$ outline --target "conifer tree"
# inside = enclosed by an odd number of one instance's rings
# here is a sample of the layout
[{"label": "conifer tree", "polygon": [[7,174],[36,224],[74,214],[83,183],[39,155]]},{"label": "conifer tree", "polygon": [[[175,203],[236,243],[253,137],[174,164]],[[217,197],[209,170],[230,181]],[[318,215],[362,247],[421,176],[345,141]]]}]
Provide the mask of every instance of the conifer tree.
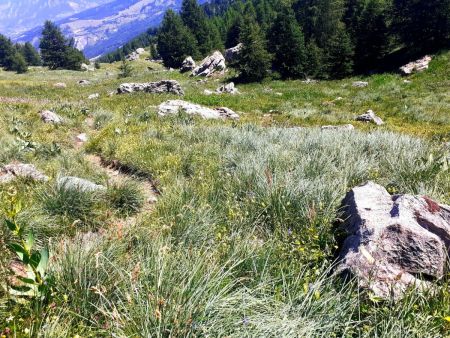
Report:
[{"label": "conifer tree", "polygon": [[283,6],[272,26],[269,36],[269,41],[270,51],[274,56],[273,64],[275,69],[280,73],[283,78],[299,78],[305,75],[304,72],[304,67],[306,60],[306,54],[304,37],[300,27],[297,22],[293,10],[288,6]]},{"label": "conifer tree", "polygon": [[259,25],[251,18],[246,18],[245,23],[242,29],[240,40],[243,44],[243,46],[240,57],[240,61],[237,65],[237,68],[240,73],[240,78],[244,81],[261,81],[266,77],[271,64],[271,57],[266,48],[266,41]]},{"label": "conifer tree", "polygon": [[25,60],[29,66],[39,66],[42,64],[41,59],[39,54],[32,44],[28,42],[26,43],[25,43],[22,49],[23,57],[24,55]]},{"label": "conifer tree", "polygon": [[202,8],[198,5],[197,0],[183,0],[180,14],[184,24],[191,32],[195,37],[199,52],[203,56],[207,55],[213,48],[213,35],[208,24],[206,16]]},{"label": "conifer tree", "polygon": [[340,23],[336,28],[336,32],[331,38],[328,44],[327,57],[327,61],[328,73],[331,77],[336,78],[342,78],[349,75],[353,72],[353,68],[354,62],[353,63],[354,50],[352,42],[347,32],[343,23]]},{"label": "conifer tree", "polygon": [[306,44],[306,57],[304,69],[307,77],[317,78],[321,78],[325,77],[326,73],[324,55],[323,51],[317,45],[314,40],[312,40]]},{"label": "conifer tree", "polygon": [[12,70],[13,63],[15,52],[16,52],[13,44],[10,39],[9,39],[2,35],[0,35],[0,67],[2,67],[6,70]]},{"label": "conifer tree", "polygon": [[199,54],[196,46],[196,42],[195,38],[189,30],[184,25],[180,17],[172,10],[168,10],[165,15],[158,34],[157,43],[157,48],[160,55],[161,56],[166,67],[179,68],[186,57],[191,56],[195,57]]},{"label": "conifer tree", "polygon": [[52,70],[60,68],[64,68],[66,60],[66,54],[67,48],[66,40],[59,28],[51,21],[46,21],[42,32],[42,36],[39,47],[40,47],[43,64],[45,66]]},{"label": "conifer tree", "polygon": [[17,72],[18,74],[22,74],[27,72],[28,70],[28,66],[26,61],[23,55],[17,50],[13,57],[11,65],[11,68],[6,70],[11,70]]}]

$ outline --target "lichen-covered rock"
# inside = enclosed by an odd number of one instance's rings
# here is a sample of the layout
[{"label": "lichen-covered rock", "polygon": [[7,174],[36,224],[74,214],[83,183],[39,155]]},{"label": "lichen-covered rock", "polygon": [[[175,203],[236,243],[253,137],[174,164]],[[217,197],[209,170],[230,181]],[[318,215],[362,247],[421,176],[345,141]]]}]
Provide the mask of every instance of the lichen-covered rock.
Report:
[{"label": "lichen-covered rock", "polygon": [[213,54],[207,57],[202,61],[200,65],[195,68],[192,72],[192,76],[200,76],[207,77],[219,72],[222,73],[225,71],[226,67],[225,59],[223,55],[219,51],[215,51]]},{"label": "lichen-covered rock", "polygon": [[85,192],[92,192],[103,191],[107,189],[104,186],[98,185],[88,180],[76,177],[70,176],[65,176],[57,178],[57,182],[58,186],[65,189],[70,190],[75,190]]},{"label": "lichen-covered rock", "polygon": [[31,164],[15,163],[11,163],[0,168],[0,183],[9,183],[17,178],[21,178],[30,179],[36,181],[48,181],[48,177],[38,170],[37,170],[35,166]]},{"label": "lichen-covered rock", "polygon": [[359,285],[372,291],[377,297],[398,299],[409,286],[428,287],[427,279],[440,279],[444,274],[450,242],[450,207],[439,204],[424,196],[401,195],[391,196],[384,187],[369,181],[368,183],[354,188],[348,193],[343,202],[345,223],[344,229],[348,235],[343,244],[340,254],[340,262],[337,269],[339,273],[351,274],[359,279]]},{"label": "lichen-covered rock", "polygon": [[356,119],[358,121],[370,123],[373,123],[379,126],[384,124],[383,120],[375,114],[375,112],[371,110],[368,110],[367,112],[363,114],[358,116]]},{"label": "lichen-covered rock", "polygon": [[225,60],[227,63],[231,63],[236,62],[238,61],[244,44],[240,43],[234,47],[230,48],[225,50]]},{"label": "lichen-covered rock", "polygon": [[404,75],[409,75],[415,72],[421,72],[429,68],[429,64],[432,60],[432,57],[427,55],[422,58],[415,61],[409,63],[401,67],[400,68],[401,73]]},{"label": "lichen-covered rock", "polygon": [[56,113],[49,110],[42,110],[44,111],[40,111],[39,114],[43,122],[51,124],[59,124],[63,123],[63,121],[62,117],[57,114]]},{"label": "lichen-covered rock", "polygon": [[213,109],[195,104],[188,102],[180,100],[170,100],[163,103],[159,106],[159,110],[158,115],[163,116],[172,115],[184,112],[189,115],[196,115],[200,116],[205,119],[238,119],[240,116],[230,109],[223,107]]},{"label": "lichen-covered rock", "polygon": [[156,93],[160,94],[161,93],[170,93],[178,95],[184,95],[184,92],[181,86],[177,81],[173,80],[162,80],[162,81],[146,83],[125,83],[120,85],[117,91],[118,94],[123,94],[137,92]]},{"label": "lichen-covered rock", "polygon": [[364,81],[356,81],[352,83],[353,88],[354,87],[361,88],[367,87],[369,84],[368,82]]},{"label": "lichen-covered rock", "polygon": [[190,56],[188,56],[183,62],[181,66],[180,71],[184,73],[184,72],[188,72],[193,70],[196,68],[196,64],[192,57]]}]

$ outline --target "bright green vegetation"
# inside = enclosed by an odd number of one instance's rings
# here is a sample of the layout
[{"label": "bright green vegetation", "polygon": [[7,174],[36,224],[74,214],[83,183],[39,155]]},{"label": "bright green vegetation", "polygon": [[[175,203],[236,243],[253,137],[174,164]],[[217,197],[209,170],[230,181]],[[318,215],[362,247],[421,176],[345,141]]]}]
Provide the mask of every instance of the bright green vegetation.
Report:
[{"label": "bright green vegetation", "polygon": [[[439,337],[449,334],[450,297],[447,278],[437,283],[433,296],[412,290],[400,303],[385,302],[357,289],[355,283],[344,283],[331,273],[340,238],[338,229],[340,202],[348,189],[369,179],[385,185],[391,193],[425,194],[443,203],[450,203],[450,180],[447,143],[450,135],[449,53],[442,53],[432,62],[429,71],[411,76],[409,85],[397,74],[368,76],[369,87],[360,89],[350,86],[357,78],[308,84],[297,81],[277,81],[239,86],[240,96],[204,96],[203,89],[217,89],[221,80],[210,79],[206,84],[141,60],[133,63],[134,75],[125,81],[145,82],[170,78],[178,80],[186,91],[185,100],[213,107],[228,106],[241,114],[241,121],[206,121],[183,115],[160,119],[156,114],[158,104],[175,96],[142,94],[108,96],[123,80],[117,80],[120,64],[104,65],[94,72],[49,71],[33,67],[26,76],[0,72],[0,165],[16,160],[33,164],[52,178],[48,183],[17,182],[0,186],[2,211],[10,207],[11,188],[17,192],[14,198],[24,204],[15,221],[34,235],[33,253],[48,248],[50,255],[45,272],[51,291],[18,303],[0,288],[0,333],[8,328],[18,336],[79,337],[361,337]],[[136,177],[107,187],[107,191],[93,194],[68,191],[54,182],[59,175],[78,176],[106,186],[107,173],[87,159],[87,153],[96,154],[152,176],[161,194],[151,211],[144,211],[142,186]],[[2,224],[0,231],[0,274],[3,288],[13,254],[6,246],[21,239]],[[378,128],[353,121],[355,116],[371,108],[385,120],[386,125]],[[36,113],[41,109],[53,109],[66,120],[60,127],[43,124]],[[320,131],[319,125],[353,123],[358,131],[350,132]],[[85,147],[76,147],[74,137],[85,131],[91,138]],[[92,84],[82,87],[76,82],[86,77]],[[100,100],[86,100],[91,93],[100,93]],[[55,82],[66,82],[66,89],[52,87]]]}]

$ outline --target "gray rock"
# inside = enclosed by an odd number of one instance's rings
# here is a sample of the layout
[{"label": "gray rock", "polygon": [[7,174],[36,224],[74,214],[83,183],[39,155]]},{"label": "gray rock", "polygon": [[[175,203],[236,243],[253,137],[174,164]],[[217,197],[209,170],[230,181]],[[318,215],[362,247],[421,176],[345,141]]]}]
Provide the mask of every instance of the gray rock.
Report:
[{"label": "gray rock", "polygon": [[183,62],[181,67],[180,70],[180,71],[184,73],[184,72],[188,72],[193,70],[196,68],[196,64],[192,57],[190,56],[188,56]]},{"label": "gray rock", "polygon": [[370,123],[373,123],[379,126],[384,124],[383,120],[375,114],[376,113],[371,110],[368,110],[367,112],[357,117],[356,120],[358,121]]},{"label": "gray rock", "polygon": [[404,75],[409,75],[416,72],[421,72],[429,68],[429,64],[432,60],[432,57],[427,55],[422,58],[415,61],[409,63],[401,67],[400,68],[400,72]]},{"label": "gray rock", "polygon": [[162,80],[162,81],[146,83],[125,83],[120,85],[117,91],[118,94],[123,94],[136,92],[157,93],[157,94],[164,93],[170,93],[178,95],[184,95],[184,92],[180,85],[177,81],[173,80]]},{"label": "gray rock", "polygon": [[390,196],[384,187],[369,181],[367,184],[353,188],[347,195],[343,202],[345,223],[344,228],[348,236],[344,242],[340,254],[340,262],[337,269],[338,273],[347,273],[358,278],[360,286],[370,290],[378,297],[399,299],[409,286],[425,287],[429,286],[425,279],[438,279],[443,277],[447,261],[447,256],[450,245],[450,207],[439,204],[426,197],[407,195]]},{"label": "gray rock", "polygon": [[86,80],[81,80],[77,82],[79,83],[78,84],[82,86],[90,85],[90,81]]},{"label": "gray rock", "polygon": [[88,65],[84,63],[82,63],[80,67],[82,71],[95,71],[95,67]]},{"label": "gray rock", "polygon": [[47,110],[42,110],[44,111],[40,111],[39,114],[43,122],[44,121],[46,123],[55,124],[59,124],[63,123],[63,121],[62,117],[61,117],[54,112]]},{"label": "gray rock", "polygon": [[215,91],[220,94],[226,93],[229,94],[239,94],[239,92],[234,83],[232,82],[229,83],[221,86]]},{"label": "gray rock", "polygon": [[203,60],[200,65],[195,68],[192,72],[192,76],[200,76],[207,77],[219,72],[222,73],[225,71],[226,67],[225,59],[223,55],[219,51],[215,51],[214,53]]},{"label": "gray rock", "polygon": [[230,48],[225,50],[225,60],[227,63],[231,63],[236,62],[238,61],[244,44],[240,43],[234,47]]},{"label": "gray rock", "polygon": [[31,180],[44,182],[49,180],[49,178],[41,172],[37,170],[35,166],[31,164],[15,163],[11,163],[0,168],[0,183],[8,183],[18,178],[22,178],[31,179]]},{"label": "gray rock", "polygon": [[354,81],[352,85],[353,87],[362,88],[366,87],[370,84],[368,82],[362,81],[356,81],[355,82]]},{"label": "gray rock", "polygon": [[136,54],[140,55],[145,53],[145,49],[143,48],[137,48],[135,52]]},{"label": "gray rock", "polygon": [[83,133],[76,136],[76,141],[82,143],[84,143],[88,141],[88,137],[86,133]]},{"label": "gray rock", "polygon": [[140,56],[138,53],[134,52],[133,52],[125,57],[125,59],[128,61],[134,61],[139,60]]},{"label": "gray rock", "polygon": [[205,119],[238,119],[240,116],[230,109],[223,107],[213,109],[195,104],[188,102],[180,100],[170,100],[163,103],[159,106],[159,110],[158,114],[161,116],[174,115],[183,112],[189,115],[196,115],[200,116]]},{"label": "gray rock", "polygon": [[321,130],[326,131],[324,130],[339,131],[351,131],[355,129],[353,125],[351,124],[347,124],[343,125],[329,125],[323,126],[322,125]]},{"label": "gray rock", "polygon": [[100,185],[98,185],[88,180],[76,177],[69,176],[66,176],[62,177],[58,177],[57,182],[58,186],[68,190],[75,190],[85,192],[94,192],[107,190],[104,186]]},{"label": "gray rock", "polygon": [[59,82],[61,83],[55,83],[54,86],[55,88],[59,88],[63,89],[68,87],[67,86],[66,83],[65,83]]},{"label": "gray rock", "polygon": [[89,95],[88,98],[90,100],[98,99],[100,96],[100,94],[96,93]]}]

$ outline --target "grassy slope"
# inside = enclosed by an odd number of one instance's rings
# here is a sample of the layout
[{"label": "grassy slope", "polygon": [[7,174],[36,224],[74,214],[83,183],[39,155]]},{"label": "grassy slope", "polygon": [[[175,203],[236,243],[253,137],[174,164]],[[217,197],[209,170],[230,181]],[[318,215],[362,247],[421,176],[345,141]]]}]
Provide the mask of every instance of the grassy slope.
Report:
[{"label": "grassy slope", "polygon": [[[204,96],[203,89],[216,89],[220,83],[217,79],[203,84],[176,72],[166,72],[155,64],[156,71],[147,70],[148,63],[140,61],[135,64],[136,75],[126,81],[144,82],[168,78],[179,80],[186,91],[186,100],[211,106],[227,106],[241,113],[241,122],[203,121],[184,116],[161,119],[156,116],[157,105],[174,96],[141,94],[110,97],[106,94],[118,87],[117,65],[105,65],[95,73],[83,73],[34,69],[26,76],[0,72],[0,165],[16,160],[34,163],[53,178],[62,173],[88,178],[105,184],[107,177],[84,158],[85,151],[97,153],[108,159],[118,160],[154,176],[162,193],[153,214],[139,218],[137,227],[122,230],[121,224],[111,220],[116,210],[100,197],[89,200],[81,197],[70,201],[80,207],[75,215],[58,213],[59,201],[69,199],[55,188],[53,179],[49,184],[15,184],[19,194],[26,202],[27,208],[22,218],[36,234],[41,245],[50,241],[54,259],[51,267],[56,283],[51,302],[33,310],[29,305],[12,305],[0,290],[0,324],[0,330],[15,325],[20,335],[26,329],[49,336],[111,336],[232,336],[236,337],[372,336],[384,337],[401,336],[434,337],[445,334],[450,301],[445,281],[440,282],[437,295],[429,297],[414,292],[398,305],[380,302],[327,275],[336,249],[334,221],[339,215],[339,202],[347,190],[356,184],[372,179],[388,187],[390,192],[426,194],[442,202],[450,203],[450,181],[443,142],[448,141],[450,133],[450,53],[443,53],[432,63],[429,71],[412,76],[410,85],[394,74],[373,75],[368,88],[356,89],[350,85],[355,79],[307,84],[297,81],[279,81],[239,86],[241,96]],[[372,108],[386,121],[386,125],[378,128],[354,122],[354,116]],[[65,125],[55,127],[42,124],[37,113],[41,109],[53,109],[66,119]],[[351,133],[321,132],[315,125],[353,123],[359,131]],[[74,136],[86,131],[92,139],[85,149],[75,149]],[[85,236],[83,231],[105,228],[107,234]],[[88,101],[87,95],[100,92],[100,100]],[[55,82],[67,82],[68,89],[53,88]],[[93,83],[81,88],[76,82],[86,78]],[[1,229],[0,236],[6,244],[11,239]],[[92,119],[98,130],[88,127]],[[306,129],[290,128],[296,126],[314,126]],[[15,318],[7,324],[6,319],[12,314]],[[2,264],[4,269],[8,258],[4,255]],[[74,227],[76,218],[84,221]],[[0,187],[4,193],[10,187]]]}]

